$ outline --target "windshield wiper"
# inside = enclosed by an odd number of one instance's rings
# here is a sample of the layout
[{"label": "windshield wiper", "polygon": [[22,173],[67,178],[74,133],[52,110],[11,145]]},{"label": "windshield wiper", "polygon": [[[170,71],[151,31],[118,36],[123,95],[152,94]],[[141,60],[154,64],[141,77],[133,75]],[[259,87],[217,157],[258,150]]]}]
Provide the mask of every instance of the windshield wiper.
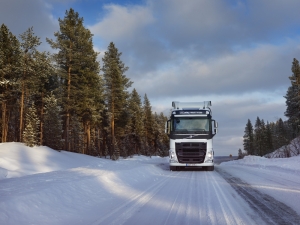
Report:
[{"label": "windshield wiper", "polygon": [[208,132],[203,129],[199,130],[194,131],[195,134],[206,134],[204,133]]},{"label": "windshield wiper", "polygon": [[188,131],[187,129],[179,129],[175,130],[175,133],[181,134],[185,134],[189,132]]}]

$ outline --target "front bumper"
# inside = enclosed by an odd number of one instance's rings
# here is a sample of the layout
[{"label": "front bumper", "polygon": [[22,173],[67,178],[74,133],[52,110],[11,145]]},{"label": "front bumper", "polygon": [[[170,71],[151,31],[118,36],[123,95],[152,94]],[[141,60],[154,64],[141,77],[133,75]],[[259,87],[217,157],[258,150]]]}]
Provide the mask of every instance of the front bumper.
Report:
[{"label": "front bumper", "polygon": [[189,162],[183,162],[178,160],[177,155],[175,152],[175,150],[171,150],[170,148],[169,153],[169,162],[170,166],[179,167],[201,167],[214,166],[214,154],[213,150],[211,150],[205,153],[205,157],[202,162],[197,162],[193,163],[192,160]]},{"label": "front bumper", "polygon": [[201,167],[214,166],[213,159],[211,162],[197,163],[194,164],[190,163],[179,163],[174,161],[176,160],[171,160],[170,158],[169,162],[170,166],[183,167]]}]

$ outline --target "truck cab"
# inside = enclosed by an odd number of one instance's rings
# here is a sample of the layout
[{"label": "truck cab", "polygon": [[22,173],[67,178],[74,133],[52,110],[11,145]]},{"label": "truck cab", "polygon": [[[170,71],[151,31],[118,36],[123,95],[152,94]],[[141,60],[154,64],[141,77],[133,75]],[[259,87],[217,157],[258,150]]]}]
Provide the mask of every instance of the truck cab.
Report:
[{"label": "truck cab", "polygon": [[214,171],[214,161],[213,138],[217,132],[218,123],[212,118],[211,101],[197,102],[173,102],[172,104],[172,110],[170,118],[166,123],[166,132],[170,139],[169,160],[170,170],[176,170],[181,168],[190,167],[204,168],[209,171]]}]

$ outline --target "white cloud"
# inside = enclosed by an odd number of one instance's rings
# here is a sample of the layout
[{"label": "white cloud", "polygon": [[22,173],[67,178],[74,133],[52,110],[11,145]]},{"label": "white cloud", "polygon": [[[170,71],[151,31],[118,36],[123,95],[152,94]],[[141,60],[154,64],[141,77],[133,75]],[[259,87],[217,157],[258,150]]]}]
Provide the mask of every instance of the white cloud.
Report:
[{"label": "white cloud", "polygon": [[53,37],[53,33],[59,29],[58,23],[57,19],[55,22],[51,13],[51,6],[46,1],[40,0],[31,1],[17,0],[11,0],[7,1],[5,0],[0,2],[0,18],[1,24],[4,23],[17,38],[21,33],[25,32],[28,28],[33,27],[33,30],[37,36],[41,38],[43,50],[50,48],[46,43],[45,37]]},{"label": "white cloud", "polygon": [[273,92],[277,90],[287,89],[290,84],[288,77],[291,73],[290,69],[293,57],[299,57],[300,53],[296,46],[300,42],[295,40],[288,42],[280,46],[268,45],[260,45],[255,48],[242,51],[217,57],[206,59],[207,60],[190,58],[184,55],[179,55],[172,65],[169,63],[167,67],[163,69],[157,69],[139,76],[134,76],[135,84],[141,88],[145,82],[148,86],[142,87],[144,91],[154,97],[163,96],[167,97],[174,96],[183,96],[222,94],[240,94],[258,92]]},{"label": "white cloud", "polygon": [[140,6],[130,6],[126,7],[112,4],[104,6],[104,9],[108,12],[106,16],[100,21],[96,24],[89,27],[92,33],[96,35],[96,36],[100,36],[104,39],[111,41],[122,39],[132,38],[137,35],[139,35],[144,26],[153,23],[154,19],[152,15],[150,10],[146,7]]}]

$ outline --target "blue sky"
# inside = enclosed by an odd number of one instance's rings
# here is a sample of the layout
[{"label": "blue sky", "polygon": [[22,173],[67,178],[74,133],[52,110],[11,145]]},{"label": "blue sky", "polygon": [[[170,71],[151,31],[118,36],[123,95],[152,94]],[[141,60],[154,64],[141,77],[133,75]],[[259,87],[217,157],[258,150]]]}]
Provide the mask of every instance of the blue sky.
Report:
[{"label": "blue sky", "polygon": [[122,60],[129,69],[126,74],[134,83],[133,85],[142,97],[146,93],[151,102],[153,111],[169,113],[172,101],[212,101],[214,118],[219,122],[219,132],[214,141],[216,155],[236,155],[239,148],[243,149],[242,140],[246,123],[249,118],[254,125],[257,116],[269,122],[282,118],[285,120],[284,113],[286,108],[284,96],[290,84],[291,66],[293,58],[300,59],[300,0],[191,0],[187,1],[177,0],[146,0],[142,1],[88,0],[0,0],[0,24],[4,23],[17,36],[32,26],[43,43],[40,49],[52,51],[44,38],[54,38],[53,33],[59,30],[58,18],[63,18],[67,9],[73,8],[84,20],[84,24],[94,35],[94,46],[96,51],[100,52],[99,63],[111,40],[122,53]]}]

